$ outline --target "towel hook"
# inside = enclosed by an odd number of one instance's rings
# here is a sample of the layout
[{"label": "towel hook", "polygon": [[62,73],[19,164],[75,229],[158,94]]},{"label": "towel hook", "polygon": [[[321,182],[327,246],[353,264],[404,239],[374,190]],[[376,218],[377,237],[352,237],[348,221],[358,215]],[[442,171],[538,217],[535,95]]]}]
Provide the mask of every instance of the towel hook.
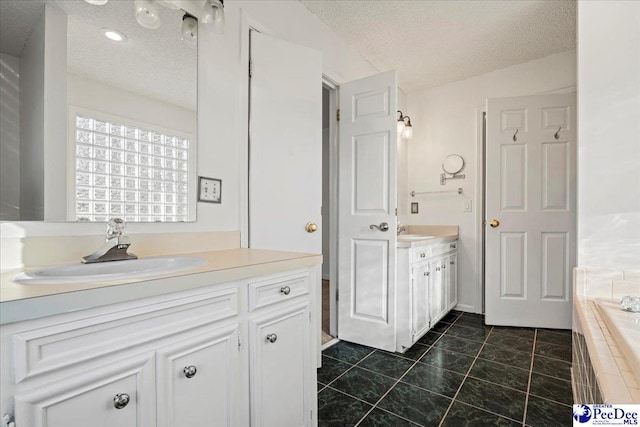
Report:
[{"label": "towel hook", "polygon": [[562,128],[560,127],[562,126],[560,126],[554,135],[554,137],[557,141],[559,138],[559,133]]},{"label": "towel hook", "polygon": [[520,129],[516,129],[516,130],[513,136],[513,140],[514,142],[517,141],[517,134],[519,130]]}]

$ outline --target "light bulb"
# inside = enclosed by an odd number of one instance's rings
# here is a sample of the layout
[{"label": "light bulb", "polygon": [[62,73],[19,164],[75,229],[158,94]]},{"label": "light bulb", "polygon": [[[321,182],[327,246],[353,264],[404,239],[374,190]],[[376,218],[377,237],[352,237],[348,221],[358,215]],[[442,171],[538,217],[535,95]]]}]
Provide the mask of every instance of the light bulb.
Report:
[{"label": "light bulb", "polygon": [[402,132],[405,126],[403,120],[398,120],[397,123],[397,130],[398,132]]},{"label": "light bulb", "polygon": [[197,20],[191,15],[186,14],[183,16],[182,27],[182,39],[184,44],[188,46],[192,47],[196,46],[197,42],[198,33]]},{"label": "light bulb", "polygon": [[90,4],[95,5],[96,5],[100,6],[105,4],[109,1],[107,0],[86,0],[84,1]]},{"label": "light bulb", "polygon": [[404,129],[402,131],[402,138],[405,139],[411,139],[413,136],[413,130],[411,125],[410,122],[409,123],[405,125]]},{"label": "light bulb", "polygon": [[146,28],[151,29],[158,29],[161,25],[161,20],[158,9],[157,4],[152,0],[134,0],[134,9],[136,20],[140,25]]},{"label": "light bulb", "polygon": [[213,32],[218,33],[223,33],[225,24],[225,17],[223,1],[221,0],[206,0],[203,12],[200,18],[200,22],[208,26]]}]

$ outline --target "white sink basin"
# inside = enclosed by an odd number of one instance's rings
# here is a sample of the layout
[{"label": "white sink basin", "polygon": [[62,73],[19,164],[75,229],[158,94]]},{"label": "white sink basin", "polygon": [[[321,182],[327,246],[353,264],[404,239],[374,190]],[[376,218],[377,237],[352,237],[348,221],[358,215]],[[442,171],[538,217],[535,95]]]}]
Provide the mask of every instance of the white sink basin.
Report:
[{"label": "white sink basin", "polygon": [[434,238],[434,236],[428,235],[409,234],[401,235],[403,234],[399,235],[398,234],[398,238],[407,239],[427,239]]},{"label": "white sink basin", "polygon": [[84,264],[80,263],[23,272],[13,277],[12,282],[20,284],[49,285],[111,280],[117,280],[164,274],[187,270],[204,265],[206,260],[196,257],[156,257],[142,259]]}]

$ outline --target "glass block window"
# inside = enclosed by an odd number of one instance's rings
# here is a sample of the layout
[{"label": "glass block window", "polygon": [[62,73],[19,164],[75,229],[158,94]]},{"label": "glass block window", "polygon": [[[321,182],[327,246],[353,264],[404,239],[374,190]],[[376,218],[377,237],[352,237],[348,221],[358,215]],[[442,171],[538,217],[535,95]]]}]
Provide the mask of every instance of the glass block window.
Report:
[{"label": "glass block window", "polygon": [[188,186],[190,146],[189,139],[153,130],[100,119],[84,114],[75,114],[75,218],[80,221],[106,221],[110,218],[119,217],[129,222],[168,222],[187,221],[189,202]]}]

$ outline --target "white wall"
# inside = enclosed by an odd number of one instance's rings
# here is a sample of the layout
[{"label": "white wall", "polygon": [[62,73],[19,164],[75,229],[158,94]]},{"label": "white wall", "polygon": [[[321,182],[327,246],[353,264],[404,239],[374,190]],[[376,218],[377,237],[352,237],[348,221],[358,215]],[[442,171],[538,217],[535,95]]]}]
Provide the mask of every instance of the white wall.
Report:
[{"label": "white wall", "polygon": [[[409,196],[407,205],[412,201],[419,201],[419,214],[408,214],[408,223],[414,225],[460,225],[460,242],[458,247],[459,309],[480,312],[482,300],[480,281],[478,237],[481,225],[476,211],[480,194],[477,188],[478,178],[478,139],[477,116],[478,109],[483,109],[487,98],[534,95],[573,87],[576,82],[576,66],[575,51],[569,51],[434,88],[408,94],[406,113],[411,116],[415,136],[408,144],[408,191],[437,191],[463,188],[465,198],[472,200],[472,213],[462,213],[462,198],[456,194],[418,196],[413,199]],[[444,187],[439,184],[442,162],[447,155],[456,153],[462,155],[466,164],[464,172],[466,179],[449,181]],[[408,211],[411,206],[405,206],[403,210]]]},{"label": "white wall", "polygon": [[27,221],[40,219],[44,218],[44,113],[44,58],[45,14],[43,13],[34,27],[32,34],[26,43],[21,57],[20,96],[20,179],[19,183],[20,191],[20,218]]},{"label": "white wall", "polygon": [[[243,113],[246,102],[246,88],[241,85],[246,74],[246,65],[240,62],[243,17],[249,17],[272,35],[322,51],[323,57],[323,71],[338,83],[363,77],[376,73],[376,69],[342,41],[298,1],[232,1],[225,5],[227,26],[223,35],[201,33],[198,48],[199,52],[198,135],[199,144],[198,171],[200,175],[221,178],[223,182],[222,204],[198,203],[197,223],[177,224],[128,224],[129,233],[182,232],[238,230],[240,225],[241,146],[245,143],[247,134],[246,117]],[[103,234],[104,224],[70,223],[37,223],[2,224],[0,231],[1,236]]]},{"label": "white wall", "polygon": [[0,105],[0,220],[19,220],[20,190],[19,184],[20,180],[20,99],[19,87],[20,81],[19,58],[0,52],[0,92],[2,97]]},{"label": "white wall", "polygon": [[624,270],[640,269],[640,2],[583,1],[578,3],[578,162],[578,267]]}]

